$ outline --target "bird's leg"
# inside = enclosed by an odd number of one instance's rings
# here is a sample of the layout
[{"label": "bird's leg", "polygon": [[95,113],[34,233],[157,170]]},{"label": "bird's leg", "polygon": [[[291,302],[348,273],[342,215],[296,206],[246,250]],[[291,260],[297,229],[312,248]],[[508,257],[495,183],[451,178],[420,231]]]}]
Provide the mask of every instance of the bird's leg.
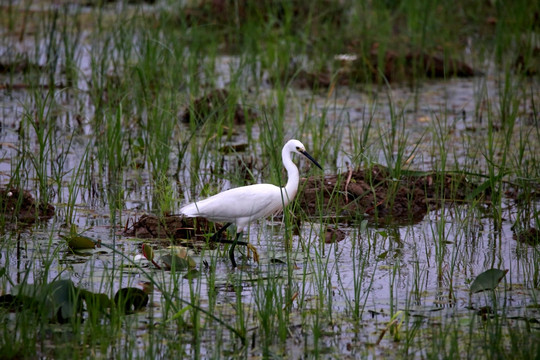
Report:
[{"label": "bird's leg", "polygon": [[242,241],[238,241],[238,238],[234,240],[225,239],[221,239],[221,234],[233,223],[228,223],[223,226],[215,233],[214,233],[210,239],[210,241],[220,243],[227,244],[231,244],[247,246],[249,244],[246,242]]},{"label": "bird's leg", "polygon": [[212,235],[211,240],[212,241],[216,242],[220,242],[220,238],[222,233],[231,225],[233,224],[229,222],[222,226],[216,233]]},{"label": "bird's leg", "polygon": [[234,255],[234,251],[239,239],[242,234],[242,232],[238,232],[234,241],[232,244],[232,245],[229,250],[229,257],[231,261],[233,268],[237,267],[237,266]]},{"label": "bird's leg", "polygon": [[233,223],[227,223],[219,229],[211,238],[210,241],[215,242],[228,244],[232,244],[229,250],[229,257],[231,261],[233,268],[237,266],[234,255],[234,252],[236,245],[241,245],[248,246],[248,243],[243,241],[238,241],[242,233],[237,233],[235,240],[232,241],[227,239],[222,239],[221,234]]}]

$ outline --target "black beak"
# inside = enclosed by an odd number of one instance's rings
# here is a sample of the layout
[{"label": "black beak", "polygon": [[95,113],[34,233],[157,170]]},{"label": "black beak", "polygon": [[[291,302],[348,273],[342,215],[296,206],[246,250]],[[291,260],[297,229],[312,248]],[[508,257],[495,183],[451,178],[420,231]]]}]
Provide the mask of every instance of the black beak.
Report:
[{"label": "black beak", "polygon": [[315,164],[318,168],[319,167],[322,171],[323,169],[315,159],[308,153],[304,150],[299,150],[301,154],[302,154]]}]

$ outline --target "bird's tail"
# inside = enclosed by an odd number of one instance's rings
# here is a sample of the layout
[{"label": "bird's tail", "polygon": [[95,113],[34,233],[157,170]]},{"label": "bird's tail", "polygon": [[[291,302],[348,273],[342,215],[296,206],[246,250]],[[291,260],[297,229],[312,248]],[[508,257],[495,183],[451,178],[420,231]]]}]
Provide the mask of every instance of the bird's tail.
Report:
[{"label": "bird's tail", "polygon": [[187,217],[195,217],[199,216],[199,210],[195,203],[192,203],[185,206],[180,209],[180,213]]}]

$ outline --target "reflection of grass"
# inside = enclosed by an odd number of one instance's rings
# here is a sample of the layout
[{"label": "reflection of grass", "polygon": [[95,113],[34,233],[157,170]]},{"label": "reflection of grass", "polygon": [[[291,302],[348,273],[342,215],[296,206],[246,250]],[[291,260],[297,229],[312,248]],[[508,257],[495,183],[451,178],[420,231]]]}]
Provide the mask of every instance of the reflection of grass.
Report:
[{"label": "reflection of grass", "polygon": [[[493,312],[484,314],[457,308],[444,308],[451,316],[424,315],[435,304],[453,306],[462,294],[463,282],[482,266],[507,266],[504,227],[509,222],[521,228],[540,225],[537,204],[539,128],[537,110],[537,84],[520,76],[533,60],[536,3],[522,0],[511,4],[467,1],[430,3],[417,0],[394,2],[350,2],[344,12],[338,2],[318,1],[304,8],[300,2],[233,2],[249,8],[211,18],[206,8],[196,23],[194,15],[173,7],[150,13],[132,6],[90,8],[92,17],[68,7],[59,11],[18,9],[10,2],[0,22],[8,31],[0,45],[11,50],[15,38],[35,39],[35,54],[26,57],[37,66],[21,76],[10,66],[8,80],[28,86],[19,127],[11,133],[18,145],[11,161],[11,186],[34,189],[40,201],[56,203],[58,218],[44,225],[48,233],[46,241],[28,233],[3,234],[0,243],[0,293],[7,293],[13,284],[44,281],[61,275],[111,294],[122,283],[141,279],[154,282],[153,304],[142,313],[126,316],[112,312],[104,317],[87,310],[88,318],[57,327],[27,311],[0,312],[0,352],[7,357],[89,357],[96,353],[106,357],[266,357],[302,354],[324,357],[330,350],[350,348],[351,355],[366,354],[365,345],[381,338],[372,356],[391,348],[393,357],[452,357],[535,356],[540,342],[531,327],[534,317],[508,322],[511,311],[500,305],[513,293],[501,291],[492,297],[474,298],[474,306],[483,301]],[[311,218],[295,202],[283,213],[283,224],[275,236],[256,226],[255,246],[282,251],[286,264],[245,262],[246,268],[231,272],[219,250],[205,250],[200,256],[208,266],[199,265],[200,274],[185,280],[185,274],[141,267],[126,259],[139,251],[127,241],[117,239],[114,228],[105,243],[114,237],[115,255],[99,254],[85,260],[64,254],[55,235],[59,223],[76,224],[86,228],[121,224],[129,214],[125,212],[133,194],[143,194],[144,207],[161,214],[172,213],[185,198],[211,195],[224,188],[244,184],[246,171],[237,171],[236,164],[249,165],[248,171],[253,180],[284,184],[279,148],[290,136],[300,139],[330,174],[341,170],[343,163],[370,168],[377,162],[384,162],[397,186],[402,174],[416,163],[412,157],[430,147],[441,207],[419,226],[372,229],[359,213],[340,225],[318,203],[318,218]],[[473,130],[460,130],[448,103],[433,111],[419,138],[413,138],[407,106],[395,101],[383,73],[392,52],[393,80],[407,79],[413,90],[414,109],[423,109],[419,98],[425,73],[415,56],[407,69],[409,52],[437,53],[444,59],[468,59],[475,68],[491,61],[497,69],[499,89],[487,89],[488,79],[475,80],[475,113],[462,116]],[[293,85],[303,69],[341,74],[342,64],[334,61],[334,54],[354,52],[360,59],[349,67],[350,85],[386,95],[387,106],[370,95],[361,119],[351,118],[347,109],[355,106],[356,95],[336,84],[299,95]],[[472,179],[479,173],[489,197],[471,196],[464,207],[445,203],[444,174],[451,171]],[[540,259],[537,250],[519,243],[515,278],[533,295],[521,298],[536,307]],[[181,125],[180,115],[193,110],[195,100],[222,86],[229,92],[224,102],[201,118]],[[240,126],[233,122],[235,104],[258,111],[260,119]],[[329,225],[345,228],[348,236],[342,243],[324,244],[324,233]],[[515,210],[508,210],[504,192],[508,181],[519,185]],[[222,146],[247,142],[246,153],[224,154]],[[378,123],[378,112],[383,105],[388,113],[387,123]],[[523,54],[522,70],[513,70],[516,53]],[[455,131],[462,131],[460,150],[453,142]],[[79,51],[87,45],[90,52],[83,65]],[[334,209],[340,194],[334,191],[328,204]],[[300,162],[301,176],[308,176],[304,162]],[[224,67],[223,54],[235,59]],[[480,247],[486,235],[491,246]]]}]

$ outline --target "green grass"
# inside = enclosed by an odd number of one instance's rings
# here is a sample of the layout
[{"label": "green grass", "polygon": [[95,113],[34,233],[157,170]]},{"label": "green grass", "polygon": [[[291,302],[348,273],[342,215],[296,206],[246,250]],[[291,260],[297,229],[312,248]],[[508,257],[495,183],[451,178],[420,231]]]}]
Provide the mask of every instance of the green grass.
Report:
[{"label": "green grass", "polygon": [[[233,8],[216,12],[211,6],[189,11],[169,2],[151,9],[128,4],[52,8],[48,3],[3,5],[1,48],[11,62],[2,76],[5,121],[0,130],[0,185],[30,190],[39,203],[53,203],[57,215],[49,221],[22,226],[0,202],[0,295],[13,294],[21,287],[71,278],[76,287],[112,297],[121,288],[151,283],[148,306],[133,314],[85,301],[83,314],[60,324],[49,317],[50,309],[45,301],[13,311],[0,305],[0,352],[4,358],[216,358],[289,357],[325,358],[339,352],[344,358],[391,356],[395,358],[536,358],[540,355],[538,319],[539,248],[513,240],[514,230],[540,226],[538,196],[539,171],[538,80],[525,75],[534,59],[537,5],[525,1],[482,3],[408,0],[388,2],[329,2],[320,0],[304,5],[299,2],[226,3]],[[259,221],[244,235],[262,254],[260,265],[238,253],[240,268],[231,271],[225,248],[205,249],[195,255],[197,273],[163,271],[137,259],[142,240],[121,236],[124,225],[148,211],[160,216],[176,212],[187,199],[201,198],[231,187],[257,182],[286,183],[279,152],[286,139],[299,138],[329,174],[340,173],[338,184],[347,181],[347,164],[370,171],[379,162],[388,168],[395,193],[408,170],[434,170],[439,206],[417,224],[384,226],[373,220],[356,213],[343,220],[324,215],[335,211],[341,193],[335,190],[326,208],[317,203],[319,217],[311,217],[295,202],[273,222]],[[412,53],[429,53],[445,59],[463,60],[488,75],[467,80],[454,80],[449,69],[442,80],[428,80],[420,61],[407,58]],[[470,295],[467,289],[476,276],[489,268],[510,269],[496,290]],[[86,255],[71,252],[59,235],[72,227],[104,245]],[[462,202],[452,202],[461,189],[446,189],[445,177],[459,174],[480,186]],[[224,102],[197,120],[197,100],[219,87],[228,90]],[[311,90],[296,87],[305,74],[331,74],[330,86],[318,82]],[[234,124],[235,104],[258,115],[243,125]],[[342,243],[325,244],[326,228],[339,228],[347,233]],[[297,159],[302,178],[321,173]],[[355,54],[359,60],[345,64],[333,58],[339,54]],[[246,143],[246,151],[225,152],[224,147]],[[16,69],[21,58],[34,65],[22,71]],[[395,55],[393,69],[385,73],[390,54]],[[398,207],[391,190],[386,204]],[[167,241],[150,243],[157,249],[171,244]],[[186,111],[191,114],[188,124],[180,120]],[[349,84],[338,83],[344,73]]]}]

